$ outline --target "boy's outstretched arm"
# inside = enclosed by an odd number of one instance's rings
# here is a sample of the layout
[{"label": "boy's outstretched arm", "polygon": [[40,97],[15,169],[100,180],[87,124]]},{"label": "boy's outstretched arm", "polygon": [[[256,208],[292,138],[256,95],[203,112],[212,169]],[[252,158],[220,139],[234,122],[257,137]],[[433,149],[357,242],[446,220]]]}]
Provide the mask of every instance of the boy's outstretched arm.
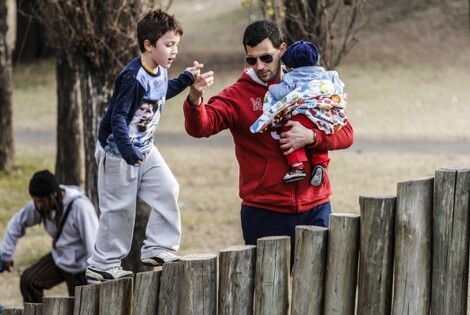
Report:
[{"label": "boy's outstretched arm", "polygon": [[197,61],[194,61],[192,67],[186,68],[184,72],[180,74],[177,78],[169,80],[168,83],[168,89],[166,95],[166,99],[169,99],[177,95],[189,86],[193,84],[200,73],[200,70],[205,66]]}]

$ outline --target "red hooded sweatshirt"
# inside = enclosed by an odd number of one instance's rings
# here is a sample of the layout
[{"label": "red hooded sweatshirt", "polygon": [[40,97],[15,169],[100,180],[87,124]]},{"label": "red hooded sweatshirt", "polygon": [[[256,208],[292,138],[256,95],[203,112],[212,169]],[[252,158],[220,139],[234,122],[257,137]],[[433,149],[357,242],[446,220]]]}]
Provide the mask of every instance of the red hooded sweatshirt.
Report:
[{"label": "red hooded sweatshirt", "polygon": [[[197,107],[191,106],[187,99],[184,104],[185,127],[188,134],[197,138],[208,137],[226,129],[230,130],[235,146],[235,152],[239,165],[239,195],[244,205],[285,213],[295,213],[307,211],[318,205],[329,201],[331,190],[330,182],[326,170],[324,174],[323,183],[317,187],[311,186],[309,178],[287,184],[282,181],[289,167],[285,157],[281,151],[277,132],[251,133],[249,128],[262,113],[264,95],[267,91],[269,85],[259,80],[251,68],[247,68],[241,75],[236,83],[226,88],[217,95],[210,98],[207,104],[203,104]],[[331,135],[316,130],[317,141],[313,148],[322,151],[334,150],[348,148],[353,142],[354,135],[352,127],[349,123],[339,131]],[[311,166],[306,163],[307,174],[311,173]]]}]

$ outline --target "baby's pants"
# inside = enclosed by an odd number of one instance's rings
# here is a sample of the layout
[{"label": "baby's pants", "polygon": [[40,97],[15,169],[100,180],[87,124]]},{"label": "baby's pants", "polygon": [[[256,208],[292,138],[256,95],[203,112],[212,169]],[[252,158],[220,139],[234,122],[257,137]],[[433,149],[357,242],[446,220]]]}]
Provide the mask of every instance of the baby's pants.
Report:
[{"label": "baby's pants", "polygon": [[[319,151],[312,149],[301,148],[297,150],[286,156],[287,161],[290,166],[297,163],[305,162],[310,160],[313,166],[321,164],[322,166],[327,167],[329,163],[329,157],[327,151]],[[299,114],[291,117],[290,120],[298,121],[304,126],[310,129],[319,130],[317,126],[307,117],[304,115]],[[281,129],[281,133],[290,130],[290,127],[284,127],[284,125]],[[309,154],[309,158],[307,157],[307,153]]]}]

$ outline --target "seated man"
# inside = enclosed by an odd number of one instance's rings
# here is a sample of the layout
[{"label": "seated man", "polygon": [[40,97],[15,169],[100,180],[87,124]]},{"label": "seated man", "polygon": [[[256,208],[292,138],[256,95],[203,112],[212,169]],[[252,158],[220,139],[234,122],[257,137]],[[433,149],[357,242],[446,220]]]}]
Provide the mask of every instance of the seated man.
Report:
[{"label": "seated man", "polygon": [[98,226],[98,219],[95,208],[80,187],[59,185],[55,176],[47,170],[42,170],[34,174],[29,185],[29,192],[32,198],[24,207],[15,214],[9,222],[5,231],[1,251],[2,269],[11,272],[14,265],[13,254],[18,241],[25,233],[25,229],[34,225],[42,224],[47,233],[52,237],[52,251],[24,271],[20,280],[20,288],[24,302],[41,303],[44,293],[44,289],[49,289],[65,281],[67,284],[69,295],[73,297],[75,287],[86,284],[85,273],[88,258],[92,253]]}]

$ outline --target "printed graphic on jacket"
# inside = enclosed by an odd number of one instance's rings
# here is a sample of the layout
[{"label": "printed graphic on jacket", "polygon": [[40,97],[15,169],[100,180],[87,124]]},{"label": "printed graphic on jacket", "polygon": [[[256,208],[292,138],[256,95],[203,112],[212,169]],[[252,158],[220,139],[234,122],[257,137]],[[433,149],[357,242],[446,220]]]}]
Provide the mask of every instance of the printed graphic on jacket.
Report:
[{"label": "printed graphic on jacket", "polygon": [[129,125],[129,134],[132,144],[137,147],[142,148],[149,145],[153,142],[153,134],[158,124],[160,119],[163,106],[162,107],[163,101],[161,100],[157,101],[153,100],[146,100],[144,99],[139,107],[136,112],[132,120]]}]

